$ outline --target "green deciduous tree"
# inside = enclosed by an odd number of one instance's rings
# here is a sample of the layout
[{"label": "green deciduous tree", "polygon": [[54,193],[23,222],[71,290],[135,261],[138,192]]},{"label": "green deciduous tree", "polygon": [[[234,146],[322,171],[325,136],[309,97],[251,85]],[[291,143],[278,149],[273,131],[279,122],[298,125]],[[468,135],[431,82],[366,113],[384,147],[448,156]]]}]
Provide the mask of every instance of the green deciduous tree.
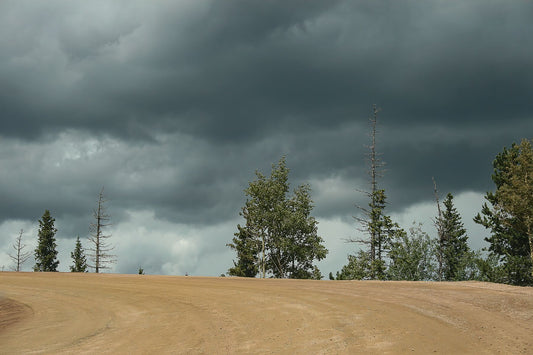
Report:
[{"label": "green deciduous tree", "polygon": [[38,245],[35,251],[35,259],[36,263],[34,267],[34,271],[56,271],[59,264],[57,257],[58,251],[56,250],[57,246],[55,236],[57,230],[54,226],[55,219],[51,217],[49,210],[45,210],[44,214],[39,222],[38,241]]},{"label": "green deciduous tree", "polygon": [[322,245],[323,239],[318,236],[317,221],[311,215],[313,204],[310,194],[310,186],[304,184],[295,189],[292,197],[286,199],[284,204],[284,210],[280,212],[274,217],[278,219],[279,233],[273,234],[268,243],[269,251],[267,264],[275,277],[284,278],[316,278],[319,272],[315,265],[313,264],[315,260],[320,260],[324,259],[327,253],[327,249]]},{"label": "green deciduous tree", "polygon": [[421,224],[413,225],[409,230],[409,234],[404,232],[398,233],[392,242],[389,254],[391,261],[388,270],[388,278],[392,280],[408,280],[417,281],[430,280],[435,277],[436,262],[435,243],[427,234],[421,230]]},{"label": "green deciduous tree", "polygon": [[74,264],[70,267],[71,272],[87,272],[87,268],[88,268],[86,260],[86,257],[80,240],[78,235],[76,242],[74,252],[71,252],[71,257],[72,259]]},{"label": "green deciduous tree", "polygon": [[317,233],[317,221],[310,215],[313,207],[309,185],[302,185],[296,188],[293,196],[288,196],[289,189],[288,176],[289,171],[283,156],[277,165],[273,165],[270,178],[256,171],[257,179],[249,184],[245,192],[249,198],[239,214],[247,220],[244,226],[238,225],[238,231],[229,246],[237,252],[237,260],[228,272],[230,275],[254,277],[259,271],[261,277],[266,277],[267,273],[279,278],[311,278],[317,275],[313,261],[325,258],[328,250],[322,245],[323,240]]},{"label": "green deciduous tree", "polygon": [[502,152],[498,154],[493,162],[494,171],[492,175],[492,179],[496,186],[496,192],[488,192],[485,196],[487,203],[483,204],[481,212],[473,220],[491,231],[491,236],[485,239],[490,243],[489,250],[492,254],[498,256],[500,264],[495,275],[501,277],[495,281],[519,285],[533,284],[533,237],[531,233],[532,229],[533,189],[533,154],[530,140],[525,139],[518,145],[513,143],[510,149],[504,148]]}]

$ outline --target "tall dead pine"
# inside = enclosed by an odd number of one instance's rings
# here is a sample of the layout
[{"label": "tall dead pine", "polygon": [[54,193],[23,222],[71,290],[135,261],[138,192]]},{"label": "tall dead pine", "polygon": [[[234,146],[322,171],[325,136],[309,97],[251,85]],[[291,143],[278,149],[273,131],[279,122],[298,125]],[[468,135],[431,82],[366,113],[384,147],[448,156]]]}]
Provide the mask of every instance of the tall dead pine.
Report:
[{"label": "tall dead pine", "polygon": [[[378,193],[377,182],[378,177],[382,177],[382,168],[384,164],[379,157],[376,151],[377,116],[379,110],[375,104],[373,106],[373,113],[370,119],[372,128],[371,133],[371,139],[372,143],[370,147],[370,165],[371,187],[371,204],[372,212],[376,209],[384,209],[384,204],[382,207],[383,202]],[[375,262],[376,258],[381,261],[382,257],[382,241],[380,228],[369,228],[371,240],[371,262]],[[371,213],[371,220],[375,219],[374,213]]]},{"label": "tall dead pine", "polygon": [[438,214],[437,219],[433,222],[437,230],[438,238],[437,256],[438,262],[438,278],[440,282],[442,280],[443,270],[443,248],[445,236],[444,228],[443,223],[442,212],[440,206],[439,198],[438,194],[437,185],[434,177],[432,177],[434,188],[434,195],[437,206]]},{"label": "tall dead pine", "polygon": [[384,190],[378,189],[378,178],[383,177],[383,170],[384,162],[380,159],[380,155],[376,149],[377,124],[378,112],[380,111],[374,103],[372,110],[372,114],[370,118],[371,131],[370,135],[371,143],[368,147],[367,160],[369,165],[370,191],[358,190],[358,191],[367,195],[370,200],[368,207],[356,205],[363,213],[363,217],[354,217],[361,225],[360,231],[367,234],[369,238],[363,239],[348,239],[347,241],[369,245],[370,276],[371,280],[380,277],[379,273],[382,273],[383,255],[385,248],[385,240],[391,232],[389,226],[391,225],[389,217],[384,215],[383,211],[385,207],[385,195]]},{"label": "tall dead pine", "polygon": [[95,270],[98,274],[101,270],[110,269],[110,264],[116,263],[116,256],[109,253],[115,248],[110,245],[108,239],[112,236],[109,234],[104,234],[104,229],[110,225],[110,215],[107,214],[105,204],[107,201],[104,197],[104,188],[102,188],[99,195],[97,207],[93,212],[94,221],[90,226],[90,231],[89,242],[91,246],[87,249],[90,262],[89,267]]}]

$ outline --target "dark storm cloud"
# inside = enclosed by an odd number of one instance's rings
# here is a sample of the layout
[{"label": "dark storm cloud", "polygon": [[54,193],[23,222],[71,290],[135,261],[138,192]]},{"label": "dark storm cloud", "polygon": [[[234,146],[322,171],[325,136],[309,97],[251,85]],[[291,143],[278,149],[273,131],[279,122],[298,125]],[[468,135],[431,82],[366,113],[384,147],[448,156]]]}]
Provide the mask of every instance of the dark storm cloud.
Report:
[{"label": "dark storm cloud", "polygon": [[[373,102],[382,107],[380,147],[389,166],[384,182],[397,208],[427,197],[426,189],[435,175],[444,191],[485,190],[492,157],[504,146],[532,132],[533,90],[533,5],[527,2],[473,1],[396,2],[302,1],[243,1],[121,2],[5,1],[0,4],[0,135],[3,139],[3,196],[2,219],[39,217],[53,199],[60,215],[86,216],[100,187],[105,185],[118,217],[127,209],[152,209],[158,217],[182,223],[215,223],[235,216],[244,198],[242,191],[256,168],[268,173],[271,164],[287,153],[295,185],[307,181],[352,181],[354,191],[365,177],[364,155],[368,129],[367,120]],[[316,208],[323,217],[346,213],[347,202],[336,208],[322,186],[322,204]],[[64,157],[71,150],[80,152],[81,156]]]},{"label": "dark storm cloud", "polygon": [[[224,159],[227,164],[231,163],[231,158],[222,158],[224,149],[217,151],[210,145],[181,136],[172,136],[169,141],[134,144],[103,137],[94,138],[89,135],[69,132],[61,135],[51,142],[29,143],[13,139],[1,141],[0,152],[2,164],[2,187],[0,191],[4,202],[0,207],[2,219],[22,218],[36,221],[45,209],[49,209],[61,216],[67,215],[73,217],[86,216],[85,225],[89,223],[100,190],[103,186],[114,216],[118,220],[125,209],[155,209],[156,213],[177,222],[198,223],[205,218],[213,223],[227,217],[229,213],[235,214],[235,210],[228,209],[228,194],[241,195],[241,189],[234,180],[229,179],[229,165],[219,165],[216,159]],[[232,177],[241,176],[238,171]],[[224,196],[226,201],[220,200]]]},{"label": "dark storm cloud", "polygon": [[177,3],[152,4],[131,2],[113,5],[102,2],[92,4],[52,2],[36,5],[23,2],[4,2],[1,64],[0,68],[3,134],[29,137],[70,127],[110,133],[125,138],[149,138],[156,132],[180,131],[216,140],[257,138],[283,129],[292,130],[305,126],[313,128],[340,124],[355,119],[375,101],[394,113],[396,125],[446,120],[460,124],[466,120],[480,122],[521,119],[533,109],[528,93],[533,90],[531,25],[532,5],[526,2],[507,4],[499,2],[378,2],[366,3],[338,2],[314,2],[186,1]]}]

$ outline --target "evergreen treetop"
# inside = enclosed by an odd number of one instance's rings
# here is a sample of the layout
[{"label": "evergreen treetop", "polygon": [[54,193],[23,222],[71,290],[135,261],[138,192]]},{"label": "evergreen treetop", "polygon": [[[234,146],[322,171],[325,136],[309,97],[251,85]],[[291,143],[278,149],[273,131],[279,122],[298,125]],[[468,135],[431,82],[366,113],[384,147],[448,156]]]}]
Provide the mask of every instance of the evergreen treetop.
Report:
[{"label": "evergreen treetop", "polygon": [[453,195],[449,192],[444,201],[444,210],[441,217],[439,217],[437,222],[442,228],[443,237],[439,242],[440,251],[443,258],[442,263],[442,276],[444,280],[461,280],[460,275],[464,274],[461,268],[464,264],[463,260],[469,254],[468,237],[459,213],[453,203]]},{"label": "evergreen treetop", "polygon": [[57,257],[58,251],[56,250],[57,246],[55,236],[57,230],[54,226],[55,219],[51,217],[49,210],[45,210],[44,214],[39,222],[38,241],[38,245],[35,251],[35,257],[36,263],[34,267],[34,271],[56,271],[59,264]]},{"label": "evergreen treetop", "polygon": [[72,257],[74,263],[70,268],[71,272],[87,272],[88,267],[87,264],[86,258],[79,236],[78,236],[76,241],[75,248],[73,252],[71,252],[71,259]]}]

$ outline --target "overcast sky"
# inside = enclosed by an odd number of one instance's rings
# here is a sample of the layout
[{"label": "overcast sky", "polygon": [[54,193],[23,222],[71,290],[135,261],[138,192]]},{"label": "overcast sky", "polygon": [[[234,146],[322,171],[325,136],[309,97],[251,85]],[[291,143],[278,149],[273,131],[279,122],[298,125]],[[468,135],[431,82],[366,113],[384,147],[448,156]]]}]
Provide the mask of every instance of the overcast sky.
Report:
[{"label": "overcast sky", "polygon": [[[343,238],[357,236],[356,205],[367,203],[357,190],[369,187],[365,157],[372,103],[380,106],[378,148],[388,168],[380,183],[388,195],[388,213],[407,229],[416,220],[432,233],[431,218],[436,214],[431,177],[436,177],[441,195],[452,191],[474,248],[483,248],[486,232],[471,220],[480,209],[485,191],[494,189],[490,179],[492,159],[506,146],[533,135],[533,3],[528,1],[298,1],[200,0],[178,1],[1,1],[0,6],[0,267],[9,268],[11,247],[21,228],[28,251],[36,248],[38,221],[46,208],[57,219],[60,271],[69,271],[76,235],[88,246],[86,239],[100,189],[104,186],[113,225],[109,229],[118,259],[112,272],[135,273],[141,265],[147,273],[216,276],[227,271],[236,255],[224,245],[232,239],[245,198],[244,191],[257,168],[268,175],[271,165],[286,154],[292,187],[308,181],[311,185],[319,231],[331,253],[319,264],[323,274],[338,271],[358,246],[344,243]],[[30,259],[22,269],[30,271],[34,263]]]}]

